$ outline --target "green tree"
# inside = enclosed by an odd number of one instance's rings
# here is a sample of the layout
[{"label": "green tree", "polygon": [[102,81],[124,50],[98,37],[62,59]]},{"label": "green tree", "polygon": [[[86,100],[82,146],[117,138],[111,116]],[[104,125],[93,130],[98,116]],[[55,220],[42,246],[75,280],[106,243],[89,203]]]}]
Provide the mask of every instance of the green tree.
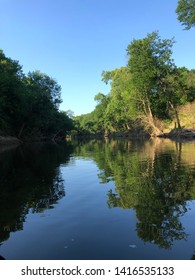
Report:
[{"label": "green tree", "polygon": [[94,123],[94,127],[95,131],[102,134],[107,133],[108,129],[108,122],[107,117],[105,113],[108,105],[110,101],[110,97],[108,93],[108,95],[101,94],[103,93],[98,93],[94,98],[94,99],[97,103],[97,104],[93,112],[92,113]]},{"label": "green tree", "polygon": [[31,72],[26,76],[22,73],[22,68],[17,61],[12,60],[4,55],[3,51],[0,51],[0,131],[1,135],[12,135],[25,140],[32,140],[32,138],[39,140],[51,139],[55,139],[60,136],[65,136],[66,132],[73,128],[73,120],[64,112],[59,112],[59,106],[62,101],[61,98],[61,87],[56,80],[38,71]]},{"label": "green tree", "polygon": [[50,82],[49,77],[36,70],[35,72],[29,73],[27,77],[25,77],[24,82],[25,88],[25,92],[23,96],[22,113],[21,111],[22,119],[21,126],[19,130],[18,137],[21,138],[25,137],[29,138],[44,137],[46,132],[48,133],[48,129],[51,125],[51,121],[53,114],[57,109],[54,103],[53,104],[52,94],[50,86]]},{"label": "green tree", "polygon": [[134,95],[134,91],[132,87],[132,83],[131,74],[126,66],[121,68],[110,71],[103,71],[102,76],[102,80],[106,83],[110,82],[111,89],[110,92],[110,100],[106,109],[105,113],[110,124],[111,130],[120,130],[122,129],[129,130],[131,126],[133,120],[137,117],[139,113],[137,109]]},{"label": "green tree", "polygon": [[72,121],[65,112],[59,112],[58,108],[61,101],[61,88],[55,80],[47,75],[42,73],[39,71],[29,73],[25,80],[26,90],[24,97],[23,116],[23,122],[19,134],[20,138],[24,132],[28,136],[30,133],[30,138],[32,137],[45,139],[46,138],[50,138],[54,139],[57,137],[64,135],[73,128],[73,123]]},{"label": "green tree", "polygon": [[74,117],[74,125],[76,132],[76,134],[81,136],[82,135],[86,135],[90,134],[90,135],[95,133],[95,129],[94,127],[95,123],[93,119],[93,112],[87,114],[83,114],[79,116]]},{"label": "green tree", "polygon": [[176,10],[178,20],[185,26],[185,30],[189,30],[190,28],[195,26],[195,0],[179,0],[178,3]]},{"label": "green tree", "polygon": [[185,99],[187,102],[191,102],[195,100],[195,71],[194,69],[190,70],[186,69],[188,68],[182,67],[184,68],[179,68],[180,74],[180,83],[181,83],[183,87],[183,91]]},{"label": "green tree", "polygon": [[21,110],[21,106],[22,94],[21,96],[22,88],[22,82],[23,76],[22,68],[17,61],[13,60],[10,58],[6,57],[2,50],[0,50],[0,131],[6,134],[14,134],[15,130],[15,124],[17,127],[17,117]]},{"label": "green tree", "polygon": [[61,87],[54,78],[50,77],[46,74],[44,74],[39,71],[35,71],[33,72],[29,72],[28,75],[29,85],[30,85],[36,89],[39,93],[40,95],[45,96],[45,100],[48,99],[56,109],[58,109],[61,102],[62,102],[61,97]]},{"label": "green tree", "polygon": [[153,32],[143,39],[137,40],[133,40],[131,44],[127,47],[127,53],[129,56],[128,66],[131,74],[132,74],[132,79],[135,89],[137,98],[141,106],[142,111],[145,116],[145,120],[151,128],[153,133],[157,134],[161,131],[157,127],[155,123],[155,116],[158,117],[159,107],[161,112],[163,107],[165,110],[166,103],[165,101],[168,97],[165,90],[165,79],[173,73],[175,66],[171,57],[172,53],[173,39],[161,39],[157,32]]}]

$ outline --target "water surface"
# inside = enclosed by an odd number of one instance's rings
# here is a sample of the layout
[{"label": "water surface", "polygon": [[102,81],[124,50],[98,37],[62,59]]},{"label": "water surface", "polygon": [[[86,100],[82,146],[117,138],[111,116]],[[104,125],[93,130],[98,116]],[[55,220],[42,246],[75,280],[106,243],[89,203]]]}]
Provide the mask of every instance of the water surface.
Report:
[{"label": "water surface", "polygon": [[194,259],[195,248],[195,142],[181,143],[176,143],[166,139],[157,139],[144,142],[134,141],[108,141],[70,142],[60,145],[45,144],[27,145],[5,150],[0,150],[0,255],[7,259],[112,259]]}]

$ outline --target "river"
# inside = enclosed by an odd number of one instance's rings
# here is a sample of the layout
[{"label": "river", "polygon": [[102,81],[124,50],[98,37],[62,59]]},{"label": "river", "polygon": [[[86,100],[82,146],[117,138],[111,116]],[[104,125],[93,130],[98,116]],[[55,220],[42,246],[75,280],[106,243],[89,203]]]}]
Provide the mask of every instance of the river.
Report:
[{"label": "river", "polygon": [[165,139],[151,139],[147,141],[107,140],[102,141],[94,140],[83,142],[68,142],[59,145],[49,144],[30,144],[8,149],[0,149],[0,255],[6,259],[17,260],[53,260],[82,260],[113,259],[124,260],[143,260],[152,259],[159,260],[179,259],[184,260],[195,259],[195,142],[180,143]]}]

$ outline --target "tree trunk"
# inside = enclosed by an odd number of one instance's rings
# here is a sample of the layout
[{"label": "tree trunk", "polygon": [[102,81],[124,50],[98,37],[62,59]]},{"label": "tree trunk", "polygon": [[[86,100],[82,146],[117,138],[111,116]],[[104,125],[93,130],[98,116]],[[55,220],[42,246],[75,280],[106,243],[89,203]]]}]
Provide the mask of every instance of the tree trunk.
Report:
[{"label": "tree trunk", "polygon": [[27,123],[23,123],[18,134],[18,138],[20,139],[23,132],[24,128],[26,124]]},{"label": "tree trunk", "polygon": [[155,124],[154,119],[150,105],[149,98],[148,100],[148,96],[146,93],[146,100],[147,104],[146,102],[145,107],[147,107],[148,117],[147,115],[149,123],[153,130],[155,136],[156,135],[157,135],[163,132],[159,131],[161,130],[157,128]]},{"label": "tree trunk", "polygon": [[178,128],[181,128],[181,125],[179,117],[177,110],[171,102],[169,100],[169,103],[174,112],[177,124]]},{"label": "tree trunk", "polygon": [[128,131],[131,129],[131,128],[127,122],[126,127]]},{"label": "tree trunk", "polygon": [[61,129],[53,136],[52,141],[55,142],[55,139],[58,134],[63,130]]}]

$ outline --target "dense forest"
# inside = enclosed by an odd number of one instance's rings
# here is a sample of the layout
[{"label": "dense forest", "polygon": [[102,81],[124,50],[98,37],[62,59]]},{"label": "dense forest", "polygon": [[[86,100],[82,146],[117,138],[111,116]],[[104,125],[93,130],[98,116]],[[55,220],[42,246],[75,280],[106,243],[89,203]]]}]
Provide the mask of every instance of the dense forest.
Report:
[{"label": "dense forest", "polygon": [[39,71],[29,72],[26,76],[23,72],[19,62],[5,56],[2,50],[0,50],[0,136],[9,136],[16,137],[24,141],[41,140],[41,141],[51,139],[55,140],[56,138],[63,137],[73,128],[73,121],[68,116],[66,112],[59,111],[59,106],[62,101],[61,98],[61,89],[56,80]]},{"label": "dense forest", "polygon": [[[94,110],[90,113],[75,117],[70,117],[68,113],[59,110],[59,106],[61,102],[61,89],[56,80],[39,71],[29,72],[26,76],[23,72],[19,62],[5,56],[4,52],[0,49],[0,136],[14,136],[23,141],[64,139],[67,134],[78,135],[109,135],[132,132],[137,133],[140,131],[152,135],[156,135],[160,134],[168,128],[171,129],[170,123],[174,123],[174,128],[180,128],[185,125],[181,121],[181,115],[179,111],[182,105],[191,104],[192,120],[188,125],[190,129],[194,129],[194,114],[193,109],[195,105],[195,69],[188,69],[184,67],[177,67],[172,58],[172,48],[174,43],[174,39],[162,39],[157,31],[148,34],[144,39],[133,40],[128,46],[126,50],[128,59],[127,65],[121,67],[110,71],[103,71],[102,76],[102,81],[110,85],[110,92],[106,95],[102,93],[95,94],[95,99],[97,104]],[[179,21],[184,25],[185,29],[189,29],[195,26],[195,0],[179,0],[176,10]]]}]

